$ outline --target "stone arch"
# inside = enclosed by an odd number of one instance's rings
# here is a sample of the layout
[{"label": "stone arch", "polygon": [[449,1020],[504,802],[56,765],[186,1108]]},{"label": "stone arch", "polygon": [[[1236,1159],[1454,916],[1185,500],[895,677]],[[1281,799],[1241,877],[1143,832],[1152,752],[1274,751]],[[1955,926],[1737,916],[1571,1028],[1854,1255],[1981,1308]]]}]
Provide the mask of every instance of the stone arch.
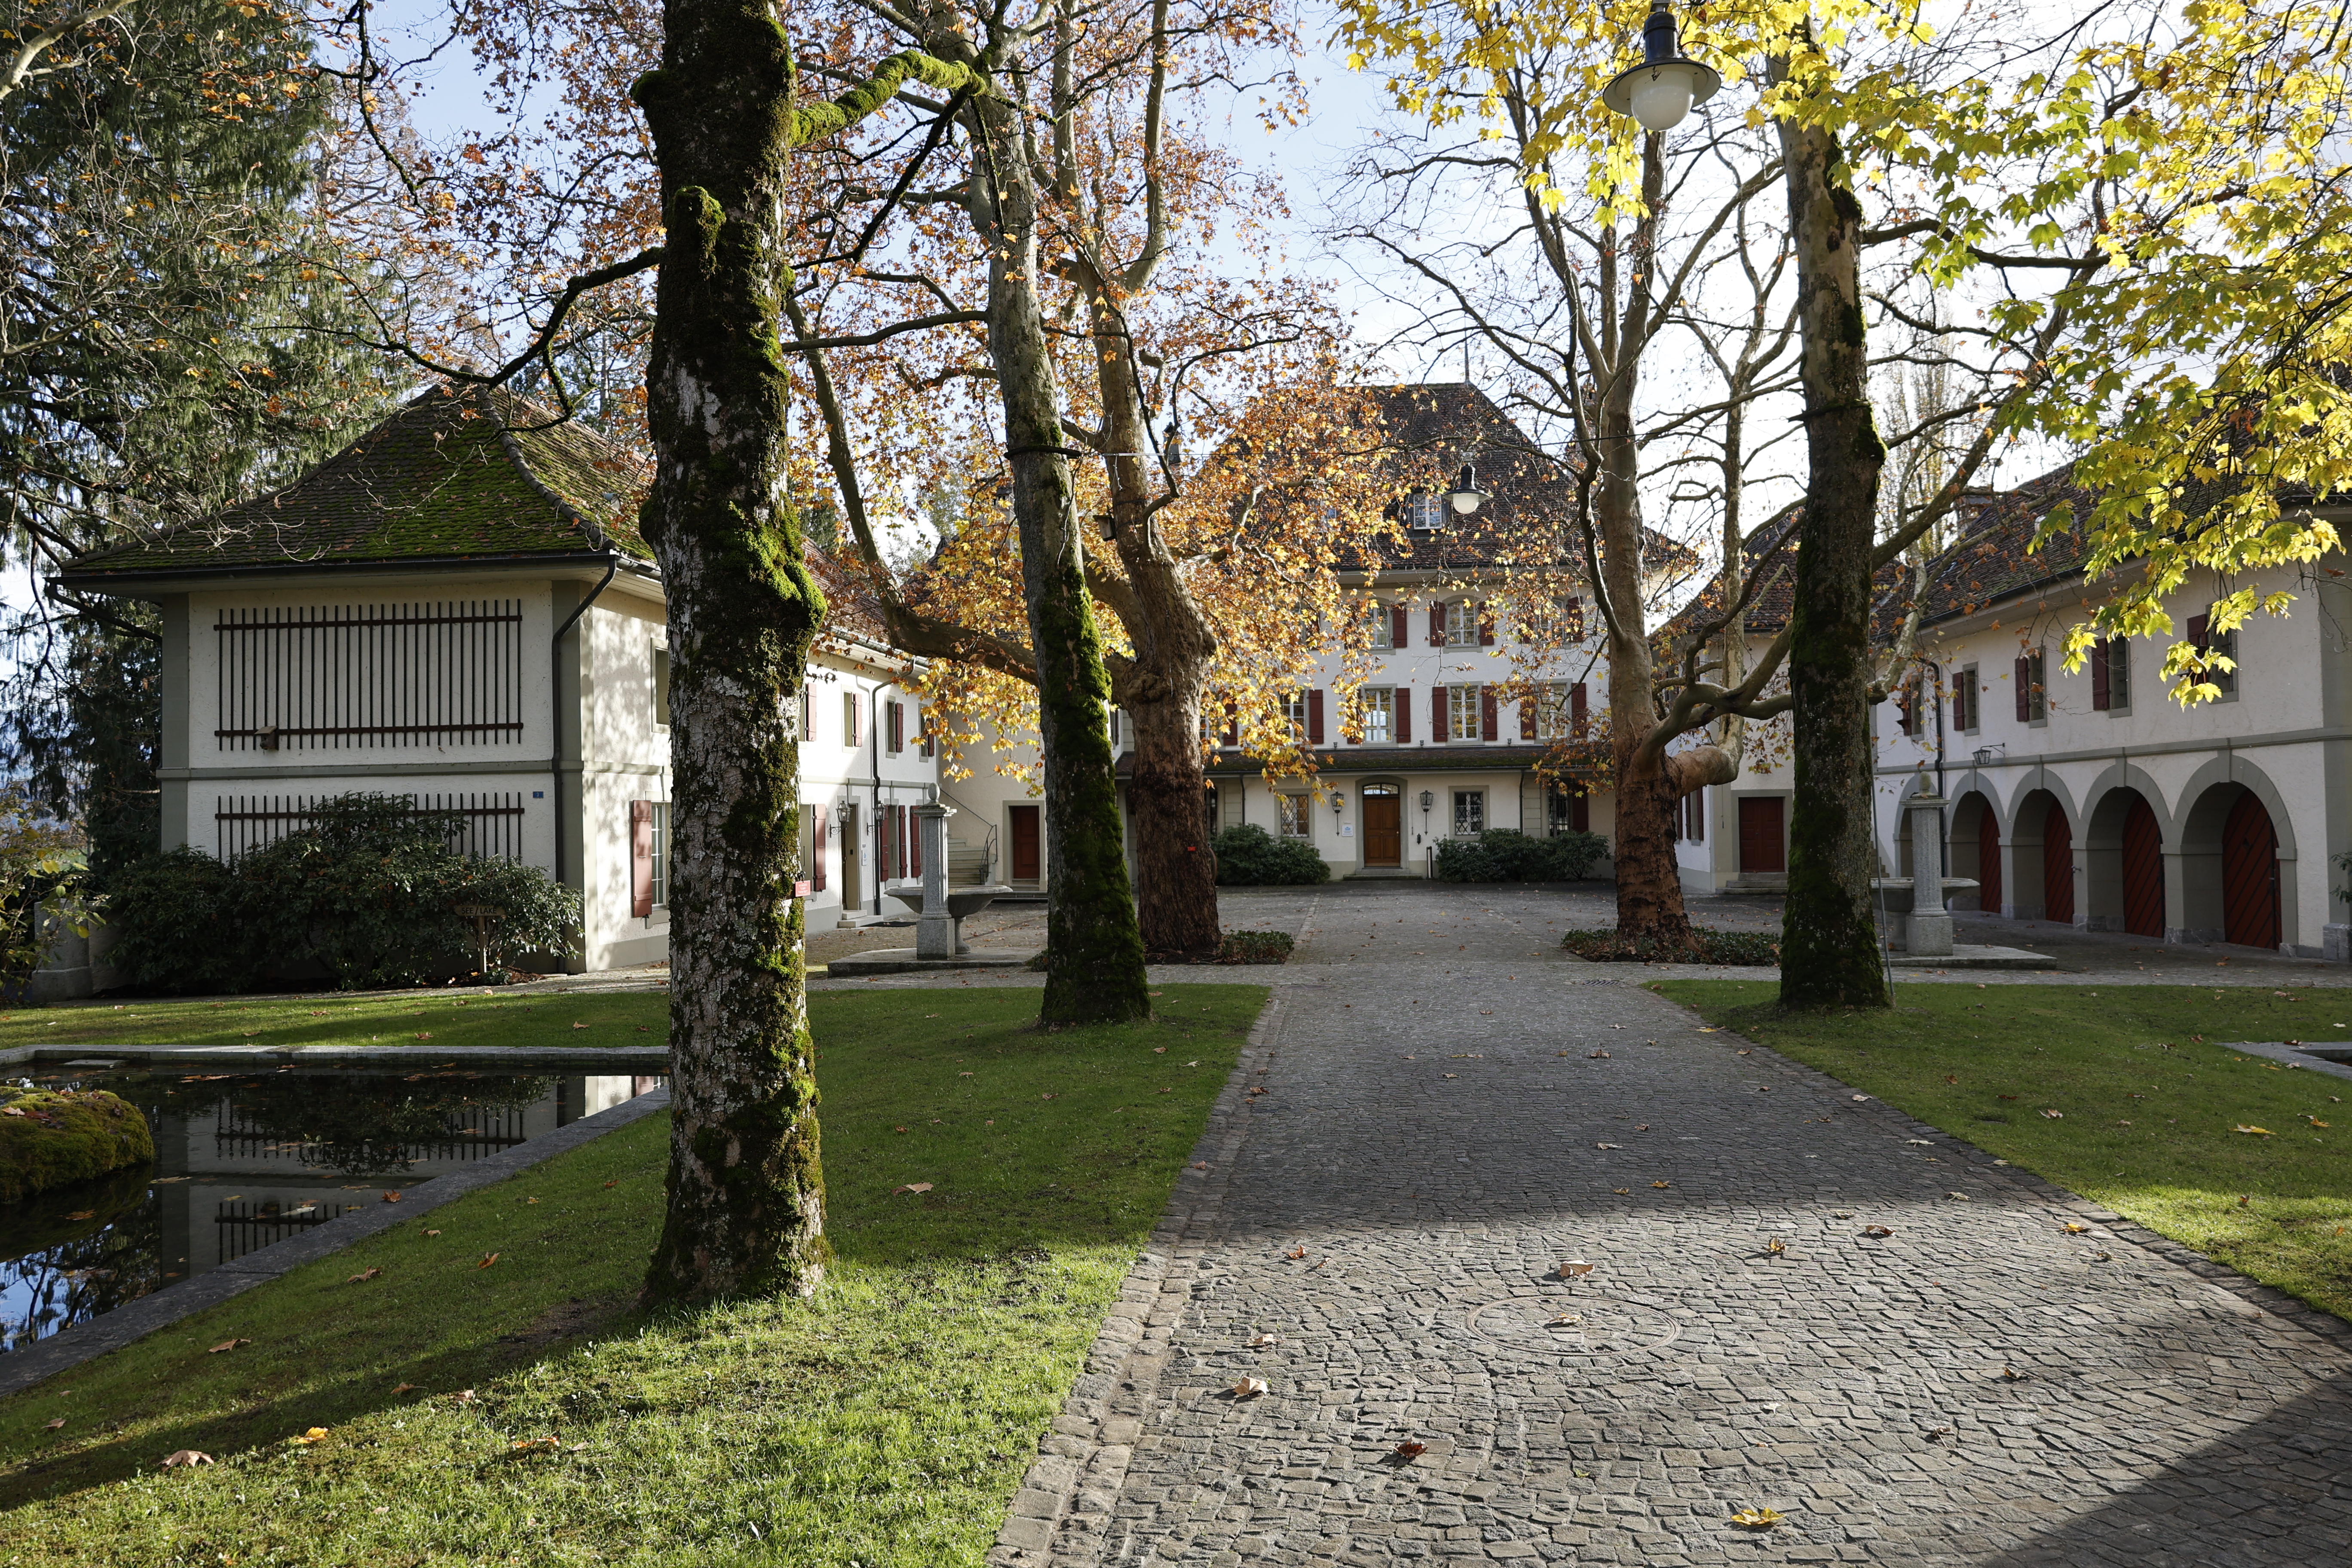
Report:
[{"label": "stone arch", "polygon": [[2274,929],[2269,933],[2280,950],[2292,952],[2297,938],[2294,874],[2296,866],[2293,820],[2276,786],[2261,768],[2231,750],[2211,757],[2194,773],[2182,791],[2178,841],[2168,844],[2168,870],[2179,889],[2168,940],[2198,942],[2249,940],[2246,930],[2233,930],[2224,898],[2225,848],[2222,831],[2242,801],[2250,795],[2261,805],[2276,837]]},{"label": "stone arch", "polygon": [[1989,790],[1969,788],[1959,793],[1951,808],[1947,829],[1950,876],[1976,879],[1979,885],[1976,895],[1959,894],[1953,901],[1959,907],[1973,906],[1986,912],[2000,913],[2007,902],[2003,857],[2004,837],[2000,814]]},{"label": "stone arch", "polygon": [[[2145,771],[2125,761],[2105,769],[2089,793],[2089,808],[2077,828],[2078,890],[2076,922],[2095,931],[2131,931],[2162,941],[2178,922],[2173,916],[2179,878],[2164,862],[2163,849],[2179,844],[2177,826],[2170,819],[2161,791]],[[2143,824],[2152,824],[2153,847],[2140,830]],[[2148,815],[2135,820],[2141,806]]]},{"label": "stone arch", "polygon": [[2015,801],[2006,850],[2004,912],[2013,919],[2075,924],[2084,911],[2076,857],[2081,837],[2080,822],[2061,780],[2034,781]]}]

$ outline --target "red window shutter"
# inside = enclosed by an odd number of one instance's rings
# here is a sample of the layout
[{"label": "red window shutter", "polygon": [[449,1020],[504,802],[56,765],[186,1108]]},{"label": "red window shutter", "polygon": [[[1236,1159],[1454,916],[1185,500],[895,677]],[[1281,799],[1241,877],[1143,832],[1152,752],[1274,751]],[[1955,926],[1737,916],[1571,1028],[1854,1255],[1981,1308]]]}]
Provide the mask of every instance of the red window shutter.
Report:
[{"label": "red window shutter", "polygon": [[889,879],[891,876],[890,863],[892,809],[886,806],[878,809],[875,814],[876,859],[876,878],[877,881]]},{"label": "red window shutter", "polygon": [[1411,714],[1412,710],[1411,687],[1398,687],[1392,700],[1392,709],[1395,726],[1395,739],[1400,744],[1412,741]]},{"label": "red window shutter", "polygon": [[912,824],[909,807],[901,806],[895,808],[898,871],[902,879],[913,874],[908,868],[914,858],[909,844]]},{"label": "red window shutter", "polygon": [[1531,741],[1537,738],[1537,713],[1542,688],[1535,688],[1519,700],[1518,707],[1520,738],[1524,741]]},{"label": "red window shutter", "polygon": [[1432,688],[1432,741],[1435,743],[1444,743],[1450,739],[1448,721],[1448,689],[1443,686],[1436,686]]},{"label": "red window shutter", "polygon": [[808,807],[811,816],[811,851],[805,877],[813,892],[822,892],[827,889],[827,826],[825,807],[819,805]]},{"label": "red window shutter", "polygon": [[1567,636],[1571,640],[1580,640],[1583,636],[1581,605],[1580,597],[1572,595],[1564,600],[1563,614]]},{"label": "red window shutter", "polygon": [[2031,681],[2030,662],[2027,657],[2021,656],[2015,660],[2013,674],[2016,719],[2021,722],[2031,721]]},{"label": "red window shutter", "polygon": [[926,710],[919,715],[918,724],[918,732],[920,743],[920,754],[926,760],[931,760],[935,754],[935,743],[931,724],[931,715]]},{"label": "red window shutter", "polygon": [[1498,721],[1497,703],[1495,689],[1491,685],[1480,687],[1480,711],[1481,737],[1485,742],[1493,742],[1498,739]]},{"label": "red window shutter", "polygon": [[1238,712],[1237,704],[1229,701],[1225,707],[1226,721],[1223,742],[1227,747],[1238,745]]},{"label": "red window shutter", "polygon": [[908,820],[908,858],[911,877],[920,879],[923,875],[923,839],[921,821],[912,817],[910,810]]},{"label": "red window shutter", "polygon": [[1477,607],[1479,632],[1479,647],[1492,647],[1495,643],[1495,624],[1492,618],[1489,605],[1482,601]]},{"label": "red window shutter", "polygon": [[1307,693],[1307,739],[1310,745],[1323,745],[1325,741],[1325,691],[1320,689],[1313,689]]},{"label": "red window shutter", "polygon": [[2105,711],[2111,709],[2110,661],[2109,644],[2105,639],[2095,641],[2091,660],[2093,681],[2093,706],[2095,710]]},{"label": "red window shutter", "polygon": [[1430,647],[1444,647],[1445,643],[1445,626],[1446,606],[1441,603],[1433,603],[1430,607]]},{"label": "red window shutter", "polygon": [[629,802],[629,816],[631,855],[631,913],[637,918],[650,917],[653,907],[652,868],[653,865],[653,802],[642,800]]},{"label": "red window shutter", "polygon": [[1391,645],[1397,648],[1403,648],[1409,645],[1409,626],[1406,608],[1402,604],[1390,606],[1390,614],[1391,617]]},{"label": "red window shutter", "polygon": [[[1584,786],[1580,784],[1573,787],[1570,798],[1570,823],[1571,830],[1581,833],[1590,831],[1590,796]],[[1577,690],[1581,691],[1580,683]]]},{"label": "red window shutter", "polygon": [[895,755],[904,750],[904,704],[895,701],[889,704],[889,731],[888,743],[890,752]]},{"label": "red window shutter", "polygon": [[1570,715],[1572,733],[1580,739],[1584,734],[1588,720],[1588,707],[1587,688],[1585,682],[1576,682],[1570,689]]}]

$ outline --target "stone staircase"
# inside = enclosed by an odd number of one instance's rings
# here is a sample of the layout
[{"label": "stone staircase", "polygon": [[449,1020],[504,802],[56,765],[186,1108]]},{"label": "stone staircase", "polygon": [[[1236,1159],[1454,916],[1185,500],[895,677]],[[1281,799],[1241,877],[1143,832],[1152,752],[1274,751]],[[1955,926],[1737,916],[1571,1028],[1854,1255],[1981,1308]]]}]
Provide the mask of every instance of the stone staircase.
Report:
[{"label": "stone staircase", "polygon": [[986,845],[967,843],[950,836],[948,845],[948,883],[950,888],[982,886],[988,882],[991,867],[991,854]]}]

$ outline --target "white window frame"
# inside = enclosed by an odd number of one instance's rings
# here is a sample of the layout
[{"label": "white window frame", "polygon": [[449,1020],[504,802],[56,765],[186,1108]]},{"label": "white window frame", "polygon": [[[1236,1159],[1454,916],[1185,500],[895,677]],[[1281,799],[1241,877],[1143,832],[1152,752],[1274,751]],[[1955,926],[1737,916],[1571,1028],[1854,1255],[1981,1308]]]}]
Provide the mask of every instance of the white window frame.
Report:
[{"label": "white window frame", "polygon": [[1531,699],[1536,706],[1536,739],[1547,742],[1569,738],[1572,730],[1572,683],[1565,681],[1548,681],[1538,685]]},{"label": "white window frame", "polygon": [[1394,606],[1384,601],[1373,600],[1370,605],[1370,626],[1369,647],[1375,650],[1392,650],[1396,646],[1394,638]]},{"label": "white window frame", "polygon": [[1398,689],[1391,687],[1363,688],[1360,702],[1363,743],[1381,745],[1395,743],[1395,710]]},{"label": "white window frame", "polygon": [[1305,689],[1291,691],[1285,699],[1285,713],[1294,740],[1303,741],[1307,737],[1308,730],[1308,694]]},{"label": "white window frame", "polygon": [[[1468,743],[1484,743],[1483,700],[1484,687],[1473,684],[1457,684],[1448,688],[1448,724],[1449,741]],[[1464,718],[1465,711],[1468,717],[1465,724]]]},{"label": "white window frame", "polygon": [[652,909],[667,911],[672,858],[670,837],[671,822],[671,804],[665,801],[651,802],[651,857],[649,877]]},{"label": "white window frame", "polygon": [[1448,602],[1445,606],[1445,647],[1474,647],[1479,646],[1480,623],[1479,607],[1475,601],[1465,599]]},{"label": "white window frame", "polygon": [[1284,838],[1312,842],[1313,836],[1312,811],[1314,801],[1312,795],[1277,792],[1277,836]]},{"label": "white window frame", "polygon": [[1415,492],[1405,498],[1404,508],[1409,529],[1420,531],[1439,531],[1444,530],[1448,508],[1444,496],[1432,492]]},{"label": "white window frame", "polygon": [[[1451,836],[1454,837],[1475,837],[1489,826],[1486,816],[1486,790],[1483,788],[1455,788],[1452,792]],[[1465,829],[1465,816],[1472,820],[1473,825]]]},{"label": "white window frame", "polygon": [[843,734],[845,746],[854,750],[861,744],[860,709],[857,693],[854,690],[845,690],[843,694]]}]

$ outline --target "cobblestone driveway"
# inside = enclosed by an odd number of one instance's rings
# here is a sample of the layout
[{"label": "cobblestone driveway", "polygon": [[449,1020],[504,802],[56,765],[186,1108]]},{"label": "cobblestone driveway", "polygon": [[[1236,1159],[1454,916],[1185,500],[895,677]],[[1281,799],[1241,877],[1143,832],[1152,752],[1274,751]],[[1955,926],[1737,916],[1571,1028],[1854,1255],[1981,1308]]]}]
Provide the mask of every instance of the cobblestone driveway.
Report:
[{"label": "cobblestone driveway", "polygon": [[[1613,973],[1558,953],[1539,894],[1299,895],[1307,938],[1164,1226],[1130,1285],[992,1560],[1004,1563],[1856,1563],[2196,1565],[2352,1564],[2352,1347],[2252,1293],[2202,1279],[2171,1249],[1794,1064],[1713,1032]],[[1742,1506],[1776,1508],[1788,1522],[1758,1533],[1728,1522]],[[1254,1375],[1270,1391],[1244,1401],[1225,1390]],[[1565,1258],[1591,1261],[1587,1278],[1557,1279]]]}]

